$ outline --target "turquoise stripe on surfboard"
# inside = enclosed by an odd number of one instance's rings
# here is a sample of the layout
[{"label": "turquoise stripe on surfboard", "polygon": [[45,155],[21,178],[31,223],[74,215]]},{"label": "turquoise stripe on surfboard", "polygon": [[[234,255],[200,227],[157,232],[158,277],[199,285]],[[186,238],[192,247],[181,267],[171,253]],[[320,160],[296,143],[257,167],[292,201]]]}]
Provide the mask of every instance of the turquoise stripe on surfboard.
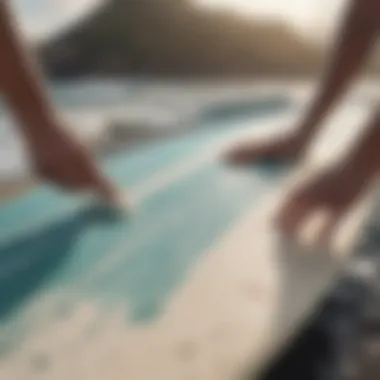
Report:
[{"label": "turquoise stripe on surfboard", "polygon": [[[119,154],[105,161],[103,165],[107,173],[121,187],[132,187],[170,165],[190,157],[208,146],[233,134],[233,129],[241,120],[235,122],[228,120],[208,123],[200,126],[186,136],[179,136],[160,143],[148,144],[144,147],[128,154]],[[82,199],[70,196],[48,187],[41,188],[22,198],[0,207],[0,237],[32,224],[38,219],[46,217],[50,218],[50,214],[55,215],[66,209],[73,210],[81,205]],[[269,116],[269,114],[259,113],[257,117]],[[254,120],[251,115],[252,124]],[[279,106],[278,110],[283,109]]]},{"label": "turquoise stripe on surfboard", "polygon": [[186,275],[197,261],[244,212],[247,206],[260,201],[262,197],[287,171],[282,168],[275,170],[232,169],[217,163],[203,167],[191,176],[143,202],[138,213],[132,219],[109,221],[101,212],[97,215],[95,210],[71,214],[68,219],[57,220],[34,236],[29,236],[23,241],[18,241],[0,251],[3,271],[0,271],[0,317],[4,317],[19,308],[24,298],[30,298],[37,289],[61,290],[66,288],[67,298],[65,302],[72,305],[79,301],[91,300],[107,306],[128,304],[131,308],[131,318],[136,322],[147,322],[158,316],[159,306],[166,301],[183,281]]},{"label": "turquoise stripe on surfboard", "polygon": [[[81,200],[61,194],[51,189],[44,188],[0,208],[0,227],[2,236],[21,226],[33,225],[34,221],[54,210],[59,211],[49,219],[43,227],[21,237],[9,240],[6,245],[0,245],[0,326],[2,330],[11,326],[21,333],[26,322],[20,311],[26,311],[34,301],[55,290],[64,295],[56,298],[57,313],[47,319],[58,317],[58,310],[73,307],[74,303],[89,300],[107,305],[131,305],[131,318],[136,322],[150,321],[159,315],[159,304],[170,298],[194,265],[220,237],[243,213],[248,204],[259,202],[262,197],[285,173],[286,169],[278,167],[257,168],[236,170],[215,162],[203,165],[183,179],[144,199],[137,212],[132,218],[124,220],[110,219],[105,210],[80,208]],[[214,141],[229,135],[237,125],[230,120],[225,123],[215,122],[202,127],[187,136],[176,137],[157,144],[150,144],[131,153],[117,155],[104,163],[107,172],[123,186],[133,187],[165,168],[194,156]],[[60,210],[68,208],[70,212],[61,214]],[[31,324],[26,330],[34,329]]]}]

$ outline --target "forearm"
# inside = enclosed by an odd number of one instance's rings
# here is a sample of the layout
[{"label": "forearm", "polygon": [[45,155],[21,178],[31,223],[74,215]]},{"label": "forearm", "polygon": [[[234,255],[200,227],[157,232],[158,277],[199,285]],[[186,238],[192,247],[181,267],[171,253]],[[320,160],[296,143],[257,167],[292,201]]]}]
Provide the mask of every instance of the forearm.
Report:
[{"label": "forearm", "polygon": [[333,58],[330,62],[320,87],[305,116],[301,121],[300,132],[306,139],[310,139],[317,131],[320,123],[329,110],[333,107],[340,97],[348,88],[350,84],[369,54],[371,49],[378,35],[379,27],[380,1],[376,0],[352,0],[350,4],[340,29],[337,40],[334,46]]},{"label": "forearm", "polygon": [[4,95],[5,99],[12,110],[20,128],[28,140],[36,138],[50,122],[55,118],[54,111],[48,96],[45,91],[41,74],[38,69],[38,67],[27,50],[12,13],[8,1],[0,0],[0,50],[1,54],[0,65],[0,88]]},{"label": "forearm", "polygon": [[355,162],[356,170],[378,174],[380,171],[380,111],[379,109],[364,130],[362,134],[353,147],[353,149],[349,152],[348,163]]}]

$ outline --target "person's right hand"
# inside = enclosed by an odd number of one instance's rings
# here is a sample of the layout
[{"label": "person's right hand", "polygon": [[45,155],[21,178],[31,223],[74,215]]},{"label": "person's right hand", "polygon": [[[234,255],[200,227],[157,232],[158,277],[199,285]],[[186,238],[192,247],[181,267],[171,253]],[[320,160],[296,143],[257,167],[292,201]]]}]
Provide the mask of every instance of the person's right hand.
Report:
[{"label": "person's right hand", "polygon": [[304,150],[307,141],[299,134],[295,133],[289,133],[284,135],[275,137],[265,140],[259,140],[244,142],[233,147],[224,155],[227,161],[234,164],[245,164],[269,160],[281,161],[296,160],[300,157]]}]

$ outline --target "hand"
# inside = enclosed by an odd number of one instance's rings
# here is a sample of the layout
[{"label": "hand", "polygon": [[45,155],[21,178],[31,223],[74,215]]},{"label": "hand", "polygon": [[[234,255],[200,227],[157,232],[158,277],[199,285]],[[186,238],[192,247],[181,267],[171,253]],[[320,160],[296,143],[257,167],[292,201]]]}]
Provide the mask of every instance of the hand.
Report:
[{"label": "hand", "polygon": [[112,202],[115,198],[115,190],[108,180],[102,174],[98,169],[93,159],[87,150],[67,132],[59,125],[49,125],[38,135],[28,140],[28,144],[36,173],[44,179],[65,189],[79,191],[91,191],[108,201]]},{"label": "hand", "polygon": [[328,219],[320,232],[320,241],[326,242],[331,238],[333,233],[339,222],[348,210],[363,193],[366,190],[376,174],[376,169],[364,166],[357,160],[351,160],[324,171],[315,177],[305,185],[299,188],[289,196],[277,217],[277,225],[282,232],[289,236],[294,236],[301,225],[311,214],[317,211],[327,211],[328,215]]},{"label": "hand", "polygon": [[293,160],[298,159],[301,154],[306,143],[306,140],[296,133],[289,134],[273,138],[266,141],[255,141],[241,144],[234,147],[226,153],[226,159],[230,162],[236,164],[244,164],[252,162],[258,162],[264,160]]}]

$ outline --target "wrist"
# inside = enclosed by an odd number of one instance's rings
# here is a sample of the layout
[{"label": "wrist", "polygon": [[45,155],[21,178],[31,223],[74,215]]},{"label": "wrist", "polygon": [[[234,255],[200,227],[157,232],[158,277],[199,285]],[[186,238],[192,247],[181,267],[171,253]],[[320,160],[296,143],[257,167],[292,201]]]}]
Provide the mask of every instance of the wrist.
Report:
[{"label": "wrist", "polygon": [[34,118],[26,122],[21,122],[21,129],[25,137],[27,144],[32,146],[39,145],[49,139],[53,135],[57,135],[61,130],[61,124],[58,118],[54,115],[50,115],[39,118]]}]

